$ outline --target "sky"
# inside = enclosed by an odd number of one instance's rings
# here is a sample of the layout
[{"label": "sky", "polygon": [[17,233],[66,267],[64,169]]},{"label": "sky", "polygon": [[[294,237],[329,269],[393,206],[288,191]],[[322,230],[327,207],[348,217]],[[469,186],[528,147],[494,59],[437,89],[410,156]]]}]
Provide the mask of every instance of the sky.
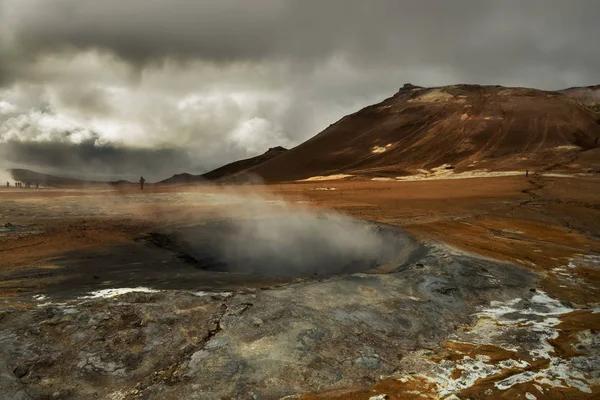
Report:
[{"label": "sky", "polygon": [[145,177],[149,180],[163,179],[180,172],[201,173],[237,159],[258,155],[275,146],[294,147],[349,113],[393,95],[406,82],[424,86],[471,83],[534,87],[549,90],[600,84],[600,23],[600,2],[596,0],[413,0],[0,0],[0,167],[27,167],[41,172],[104,179]]}]

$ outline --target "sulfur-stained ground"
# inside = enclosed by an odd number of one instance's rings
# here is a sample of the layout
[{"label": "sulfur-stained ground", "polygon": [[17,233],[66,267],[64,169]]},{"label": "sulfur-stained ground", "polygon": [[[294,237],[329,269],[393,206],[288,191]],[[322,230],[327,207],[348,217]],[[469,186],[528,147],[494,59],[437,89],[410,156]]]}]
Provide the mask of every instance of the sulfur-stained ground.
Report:
[{"label": "sulfur-stained ground", "polygon": [[[108,189],[104,188],[0,191],[0,398],[128,399],[305,398],[343,399],[480,398],[530,399],[597,398],[600,391],[600,308],[600,180],[592,177],[531,176],[404,182],[338,180],[263,186],[223,187],[150,187],[142,193],[134,188]],[[359,219],[383,224],[410,238],[397,245],[411,249],[388,264],[357,273],[316,276],[267,276],[202,270],[183,248],[163,239],[209,221],[231,221],[260,217],[280,207],[291,207],[318,213],[331,210]]]}]

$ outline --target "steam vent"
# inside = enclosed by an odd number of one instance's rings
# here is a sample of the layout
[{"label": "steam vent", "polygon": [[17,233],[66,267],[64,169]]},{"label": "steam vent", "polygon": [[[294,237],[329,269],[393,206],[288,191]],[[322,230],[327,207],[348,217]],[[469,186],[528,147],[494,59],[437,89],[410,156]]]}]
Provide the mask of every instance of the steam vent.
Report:
[{"label": "steam vent", "polygon": [[382,267],[400,267],[422,251],[419,246],[398,228],[353,220],[332,215],[292,214],[249,219],[217,221],[186,228],[170,233],[152,233],[149,240],[159,246],[172,250],[196,268],[207,271],[274,276],[305,277],[333,275],[372,271]]}]

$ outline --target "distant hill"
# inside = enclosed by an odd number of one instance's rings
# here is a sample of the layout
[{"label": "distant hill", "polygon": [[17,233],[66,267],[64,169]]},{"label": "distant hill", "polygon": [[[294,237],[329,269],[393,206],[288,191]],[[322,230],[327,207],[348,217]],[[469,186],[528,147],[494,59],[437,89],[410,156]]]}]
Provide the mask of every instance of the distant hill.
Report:
[{"label": "distant hill", "polygon": [[73,178],[60,177],[41,173],[26,169],[9,169],[8,172],[12,177],[14,181],[25,183],[31,183],[34,187],[37,183],[41,186],[74,186],[83,185],[106,184],[131,184],[131,182],[121,180],[116,182],[102,181],[85,180]]},{"label": "distant hill", "polygon": [[343,118],[307,141],[277,157],[244,171],[261,177],[268,182],[301,180],[317,176],[342,175],[369,177],[394,177],[418,174],[424,175],[440,169],[450,169],[456,172],[488,171],[559,170],[585,171],[595,167],[593,160],[599,146],[600,130],[600,118],[589,106],[581,107],[581,100],[575,100],[577,89],[555,92],[534,89],[494,86],[462,85],[428,88],[405,85],[394,96]]},{"label": "distant hill", "polygon": [[270,149],[264,153],[258,156],[233,162],[201,175],[192,175],[188,173],[177,174],[158,183],[167,184],[175,184],[196,183],[206,181],[213,181],[228,178],[244,172],[249,169],[270,160],[280,156],[289,150],[279,146],[270,148]]},{"label": "distant hill", "polygon": [[578,87],[574,87],[562,90],[560,92],[568,97],[573,99],[583,105],[589,108],[595,112],[600,114],[600,85],[594,85],[596,86]]}]

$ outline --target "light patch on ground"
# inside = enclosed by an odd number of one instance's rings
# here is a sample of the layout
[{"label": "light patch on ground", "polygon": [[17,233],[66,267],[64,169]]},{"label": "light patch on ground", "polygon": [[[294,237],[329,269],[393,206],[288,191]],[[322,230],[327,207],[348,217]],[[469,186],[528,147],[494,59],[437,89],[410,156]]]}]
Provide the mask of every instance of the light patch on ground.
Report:
[{"label": "light patch on ground", "polygon": [[555,177],[568,178],[576,176],[586,176],[586,174],[576,173],[572,174],[562,173],[545,173],[540,175],[547,177]]},{"label": "light patch on ground", "polygon": [[524,171],[503,171],[489,172],[486,170],[476,170],[458,173],[455,173],[453,169],[447,169],[451,165],[445,164],[438,167],[433,168],[429,171],[423,170],[418,170],[418,174],[407,176],[396,177],[396,180],[401,181],[439,180],[454,179],[467,179],[472,178],[495,177],[526,175]]},{"label": "light patch on ground", "polygon": [[486,116],[482,119],[487,120],[503,120],[503,117],[499,116]]},{"label": "light patch on ground", "polygon": [[319,176],[315,176],[305,179],[301,180],[297,180],[300,182],[305,181],[314,181],[335,180],[342,179],[346,178],[351,177],[354,175],[344,174],[333,174],[335,175]]},{"label": "light patch on ground", "polygon": [[202,297],[218,295],[227,298],[233,296],[233,292],[212,292],[202,291],[198,291],[196,292],[191,292],[191,294],[197,297]]},{"label": "light patch on ground", "polygon": [[[432,90],[414,99],[407,100],[409,103],[416,102],[424,102],[428,103],[443,102],[451,101],[456,99],[453,95],[448,93],[441,90]],[[460,101],[464,102],[464,99],[460,99]]]},{"label": "light patch on ground", "polygon": [[[576,311],[538,290],[529,300],[518,298],[506,301],[495,301],[476,315],[478,319],[476,325],[458,333],[452,341],[465,346],[475,346],[473,351],[467,354],[457,349],[452,350],[460,359],[445,358],[437,361],[426,361],[427,366],[419,376],[436,384],[438,393],[441,398],[458,393],[486,381],[493,381],[496,376],[501,379],[493,383],[496,390],[504,391],[523,383],[533,383],[542,394],[544,386],[576,389],[584,393],[592,393],[591,387],[600,384],[600,379],[589,374],[589,368],[593,368],[594,359],[581,357],[568,359],[556,357],[554,347],[548,342],[559,337],[560,316]],[[491,346],[497,348],[500,356],[493,355],[494,359],[484,354],[477,354],[478,349]],[[513,337],[523,337],[515,346]],[[514,358],[508,358],[500,353],[505,351]],[[528,393],[527,399],[537,398],[532,393]]]},{"label": "light patch on ground", "polygon": [[376,177],[371,179],[373,181],[396,181],[397,179],[389,177]]},{"label": "light patch on ground", "polygon": [[551,148],[551,150],[558,151],[580,150],[582,149],[581,147],[573,145],[564,145],[562,146],[558,146]]},{"label": "light patch on ground", "polygon": [[315,188],[312,190],[317,191],[334,191],[338,189],[334,187],[318,187],[320,188]]},{"label": "light patch on ground", "polygon": [[520,235],[526,233],[524,232],[519,230],[507,229],[502,229],[502,232],[509,233],[518,234]]},{"label": "light patch on ground", "polygon": [[384,146],[374,146],[371,152],[375,154],[383,153],[392,147],[392,144],[388,144]]},{"label": "light patch on ground", "polygon": [[89,293],[87,296],[79,297],[82,299],[91,299],[106,298],[110,298],[130,293],[137,293],[135,292],[144,293],[156,293],[161,291],[145,287],[137,287],[135,288],[119,288],[105,289]]},{"label": "light patch on ground", "polygon": [[578,268],[582,267],[587,268],[598,268],[600,265],[600,256],[577,254],[570,258],[569,259],[567,265],[552,268],[548,273],[563,284],[559,286],[564,288],[569,287],[586,287],[592,290],[596,290],[596,287],[590,282],[582,277],[579,272]]},{"label": "light patch on ground", "polygon": [[[437,384],[440,395],[445,396],[473,386],[477,380],[486,378],[486,377],[497,374],[503,369],[487,363],[488,359],[483,356],[478,357],[478,359],[473,359],[466,355],[462,360],[455,362],[443,360],[433,371],[439,374],[432,380]],[[453,372],[458,369],[461,374],[459,378],[453,378]]]}]

